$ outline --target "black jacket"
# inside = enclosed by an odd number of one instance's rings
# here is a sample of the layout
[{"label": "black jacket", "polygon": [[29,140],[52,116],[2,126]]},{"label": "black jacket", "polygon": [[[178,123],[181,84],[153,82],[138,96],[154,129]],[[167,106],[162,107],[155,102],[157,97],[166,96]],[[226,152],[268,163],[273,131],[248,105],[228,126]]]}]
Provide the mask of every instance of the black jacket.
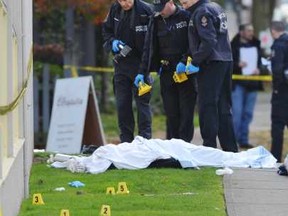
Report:
[{"label": "black jacket", "polygon": [[119,72],[134,77],[138,72],[140,63],[143,50],[143,46],[147,30],[147,26],[149,21],[149,16],[152,15],[152,6],[149,4],[141,0],[134,0],[134,4],[132,9],[128,11],[124,11],[121,7],[121,5],[117,2],[112,5],[109,13],[106,19],[103,24],[103,28],[104,48],[109,52],[112,48],[112,41],[116,39],[120,40],[132,48],[131,52],[127,57],[119,59],[119,63],[115,63],[115,73]]},{"label": "black jacket", "polygon": [[[260,41],[256,38],[254,37],[251,42],[245,43],[241,43],[240,38],[240,34],[238,34],[232,39],[231,43],[233,59],[233,74],[237,74],[241,75],[242,74],[242,70],[239,66],[240,58],[240,48],[243,47],[256,47],[258,52],[258,56],[257,63],[259,71],[261,68],[261,54]],[[255,81],[237,80],[233,80],[232,84],[234,89],[236,84],[245,87],[247,90],[252,91],[263,90],[262,82],[260,81]]]},{"label": "black jacket", "polygon": [[210,61],[232,61],[232,56],[227,26],[227,19],[226,15],[223,10],[218,4],[211,2],[207,0],[200,0],[188,9],[192,13],[188,29],[189,45],[193,60],[193,64],[197,65],[201,65],[203,63],[207,63]]},{"label": "black jacket", "polygon": [[165,60],[169,61],[169,66],[171,71],[175,71],[175,68],[178,62],[181,61],[186,64],[189,49],[187,33],[188,29],[188,24],[190,16],[189,12],[186,11],[177,6],[176,5],[176,10],[174,14],[173,14],[167,18],[163,18],[159,14],[158,16],[152,15],[148,26],[148,31],[145,39],[144,50],[143,54],[140,68],[139,73],[146,74],[152,69],[158,71],[161,65],[160,62],[161,60]]},{"label": "black jacket", "polygon": [[284,32],[279,38],[275,40],[271,48],[272,50],[272,54],[271,61],[272,65],[273,83],[273,87],[274,89],[278,89],[281,85],[288,85],[286,80],[284,76],[284,70],[288,70],[288,34]]}]

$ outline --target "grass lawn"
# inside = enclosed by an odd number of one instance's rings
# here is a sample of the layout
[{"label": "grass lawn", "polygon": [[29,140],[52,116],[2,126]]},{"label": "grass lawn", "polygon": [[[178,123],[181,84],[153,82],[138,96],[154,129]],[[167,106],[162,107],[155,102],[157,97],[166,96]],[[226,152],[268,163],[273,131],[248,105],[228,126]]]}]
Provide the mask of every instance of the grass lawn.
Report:
[{"label": "grass lawn", "polygon": [[[66,170],[49,168],[45,162],[38,162],[33,164],[30,181],[30,197],[23,201],[21,209],[20,216],[45,216],[60,215],[61,209],[68,209],[71,216],[86,216],[99,215],[102,204],[111,205],[111,216],[158,216],[178,216],[183,215],[210,216],[222,216],[226,215],[222,184],[222,177],[215,175],[215,169],[211,168],[202,168],[201,170],[183,169],[155,169],[133,170],[109,170],[104,173],[96,175],[88,174],[78,174],[72,173]],[[118,182],[127,182],[128,189],[130,193],[126,195],[106,195],[106,187],[114,187],[117,192]],[[44,201],[46,205],[32,205],[32,197],[34,193],[41,193]],[[78,188],[68,187],[68,183],[75,180],[78,180],[84,183],[86,187]],[[58,187],[65,187],[66,191],[58,192],[53,190]]]}]

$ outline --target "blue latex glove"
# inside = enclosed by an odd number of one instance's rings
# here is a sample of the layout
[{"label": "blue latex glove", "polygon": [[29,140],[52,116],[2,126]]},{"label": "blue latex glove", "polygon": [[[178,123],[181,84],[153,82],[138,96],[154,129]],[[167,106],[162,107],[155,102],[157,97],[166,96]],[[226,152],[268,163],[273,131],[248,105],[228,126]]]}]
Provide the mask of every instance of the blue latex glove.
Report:
[{"label": "blue latex glove", "polygon": [[187,73],[187,74],[191,74],[199,72],[199,67],[192,65],[194,64],[190,64],[186,67]]},{"label": "blue latex glove", "polygon": [[138,89],[139,86],[139,82],[145,83],[144,82],[144,75],[142,74],[137,74],[136,78],[135,76],[134,84]]},{"label": "blue latex glove", "polygon": [[73,187],[76,187],[77,188],[85,186],[85,184],[79,181],[72,181],[74,182],[69,182],[68,184]]},{"label": "blue latex glove", "polygon": [[115,54],[116,53],[120,51],[119,45],[124,45],[122,46],[126,45],[120,40],[115,39],[114,41],[113,39],[112,46],[112,50]]},{"label": "blue latex glove", "polygon": [[176,73],[179,74],[187,72],[186,71],[186,65],[184,63],[180,62],[179,62],[176,67]]}]

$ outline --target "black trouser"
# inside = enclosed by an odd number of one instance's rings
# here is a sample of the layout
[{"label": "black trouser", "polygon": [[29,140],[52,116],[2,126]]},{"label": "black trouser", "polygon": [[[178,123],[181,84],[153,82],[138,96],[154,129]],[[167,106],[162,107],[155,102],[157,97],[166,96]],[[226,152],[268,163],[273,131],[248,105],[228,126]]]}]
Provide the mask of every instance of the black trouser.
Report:
[{"label": "black trouser", "polygon": [[161,93],[163,104],[167,119],[167,139],[178,138],[182,139],[187,142],[191,142],[194,132],[194,126],[193,122],[194,116],[194,109],[196,102],[196,98],[197,94],[196,90],[195,77],[192,75],[190,75],[188,80],[184,82],[180,83],[175,83],[173,80],[173,71],[166,71],[164,70],[161,74],[160,79]]},{"label": "black trouser", "polygon": [[238,150],[236,142],[235,137],[233,126],[231,110],[231,82],[232,62],[211,61],[210,63],[201,65],[200,70],[198,74],[198,86],[199,108],[199,116],[201,135],[203,139],[203,145],[206,146],[216,148],[217,146],[216,139],[217,134],[222,148],[225,151],[237,152]]},{"label": "black trouser", "polygon": [[272,140],[271,152],[278,162],[281,162],[282,153],[283,145],[284,130],[285,126],[288,127],[288,85],[282,84],[279,89],[277,93],[273,92],[272,97],[272,102],[271,100],[272,106],[271,117],[272,123],[271,128],[272,128],[271,132]]},{"label": "black trouser", "polygon": [[145,94],[141,96],[138,96],[138,90],[135,86],[133,82],[134,82],[134,78],[125,75],[117,72],[114,76],[114,91],[116,99],[117,110],[118,116],[118,124],[120,131],[120,138],[121,142],[131,142],[134,138],[134,133],[135,123],[132,106],[132,98],[134,97],[136,104],[137,112],[138,134],[143,137],[149,139],[151,138],[151,111],[149,102],[151,97],[151,92]]}]

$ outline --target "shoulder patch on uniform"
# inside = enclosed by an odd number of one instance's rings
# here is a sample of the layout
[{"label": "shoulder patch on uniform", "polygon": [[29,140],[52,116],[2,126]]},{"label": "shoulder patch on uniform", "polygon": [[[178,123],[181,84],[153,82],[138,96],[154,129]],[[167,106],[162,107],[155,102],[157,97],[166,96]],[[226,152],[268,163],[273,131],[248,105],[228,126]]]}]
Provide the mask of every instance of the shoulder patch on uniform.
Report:
[{"label": "shoulder patch on uniform", "polygon": [[208,21],[206,17],[207,16],[202,16],[201,20],[201,24],[204,28],[205,27],[208,25]]}]

